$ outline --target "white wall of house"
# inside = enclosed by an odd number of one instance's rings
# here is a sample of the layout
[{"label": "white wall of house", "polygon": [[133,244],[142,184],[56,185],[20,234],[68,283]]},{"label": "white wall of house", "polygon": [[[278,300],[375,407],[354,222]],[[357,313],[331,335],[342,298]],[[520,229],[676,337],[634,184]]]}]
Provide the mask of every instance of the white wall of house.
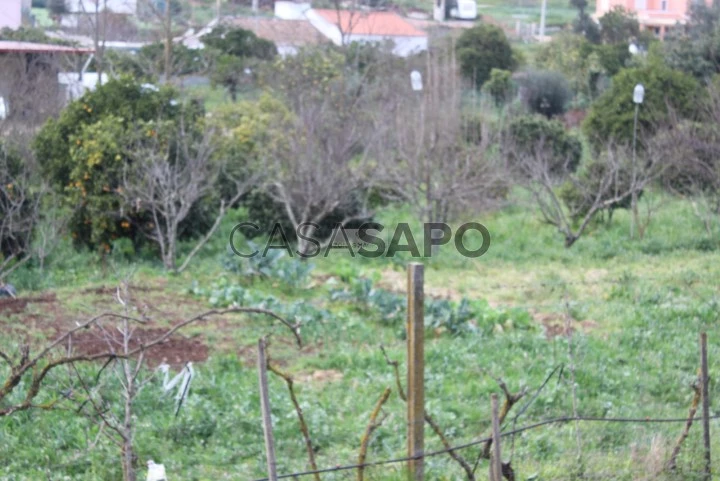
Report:
[{"label": "white wall of house", "polygon": [[98,86],[107,83],[109,79],[108,75],[104,73],[99,78],[98,73],[90,72],[81,73],[71,72],[58,73],[58,83],[63,87],[65,94],[65,101],[70,102],[79,98],[87,91],[94,90]]},{"label": "white wall of house", "polygon": [[427,37],[415,36],[389,36],[367,35],[349,35],[345,42],[372,43],[379,43],[391,41],[395,44],[392,51],[394,55],[405,57],[428,49],[428,41]]},{"label": "white wall of house", "polygon": [[298,3],[291,1],[275,1],[274,6],[274,15],[278,18],[288,20],[305,20],[305,12],[309,10],[311,7],[310,3]]},{"label": "white wall of house", "polygon": [[122,14],[135,15],[137,12],[138,4],[138,0],[66,0],[66,6],[69,13],[94,13],[97,8],[100,12],[106,8],[115,13]]},{"label": "white wall of house", "polygon": [[22,25],[22,10],[23,4],[22,0],[0,0],[1,7],[0,8],[0,29],[5,28],[17,29]]},{"label": "white wall of house", "polygon": [[343,45],[343,40],[341,32],[337,25],[327,21],[326,19],[313,10],[309,10],[304,13],[306,17],[313,27],[314,27],[323,35],[336,45]]}]

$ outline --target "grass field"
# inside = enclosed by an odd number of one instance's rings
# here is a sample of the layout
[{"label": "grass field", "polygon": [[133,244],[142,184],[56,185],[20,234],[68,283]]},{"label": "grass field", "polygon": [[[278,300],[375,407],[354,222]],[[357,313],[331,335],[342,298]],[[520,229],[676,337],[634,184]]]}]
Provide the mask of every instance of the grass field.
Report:
[{"label": "grass field", "polygon": [[[514,393],[526,387],[529,393],[510,413],[511,417],[532,400],[517,421],[518,427],[549,418],[573,415],[573,378],[578,412],[582,416],[642,418],[687,417],[698,363],[697,334],[704,329],[710,337],[710,376],[720,371],[720,332],[718,328],[720,264],[717,235],[708,238],[686,204],[668,198],[642,241],[628,240],[628,216],[618,211],[610,225],[598,223],[570,250],[563,248],[560,236],[521,201],[500,211],[469,216],[487,226],[493,238],[489,253],[473,261],[442,247],[438,257],[425,259],[428,306],[426,316],[426,407],[452,444],[465,443],[489,434],[490,393],[501,393],[496,378],[501,378]],[[278,260],[263,278],[246,273],[250,266],[227,254],[228,231],[244,216],[234,211],[216,237],[189,270],[178,276],[166,276],[154,260],[128,261],[118,257],[90,263],[94,256],[60,245],[46,272],[26,268],[11,279],[29,303],[12,312],[0,303],[3,348],[26,336],[38,340],[103,310],[119,310],[114,287],[125,278],[130,280],[133,304],[152,320],[149,327],[158,329],[215,306],[238,304],[268,307],[288,317],[301,320],[305,346],[298,350],[284,326],[257,317],[233,316],[189,327],[178,338],[171,362],[195,360],[196,379],[177,418],[172,398],[161,396],[160,379],[152,380],[136,400],[136,447],[140,466],[149,458],[164,463],[172,480],[250,479],[264,477],[264,458],[255,363],[257,338],[272,332],[270,353],[278,366],[295,377],[298,399],[306,417],[320,468],[357,462],[361,437],[376,401],[387,386],[393,390],[369,445],[368,462],[405,455],[404,404],[397,395],[394,377],[379,348],[384,344],[390,357],[399,361],[404,384],[405,348],[402,308],[407,255],[391,259],[360,259],[335,251],[308,264],[287,257]],[[653,479],[668,457],[683,424],[589,423],[566,423],[525,432],[503,446],[520,479]],[[97,426],[73,411],[78,400],[62,400],[55,411],[29,410],[0,421],[0,479],[25,480],[43,479],[120,480],[119,448],[103,439],[88,452],[87,445],[97,437]],[[280,474],[309,468],[296,416],[283,381],[271,374],[270,391]],[[662,479],[693,479],[702,468],[700,426],[693,426],[680,454],[677,474],[656,476]],[[446,455],[427,459],[426,480],[464,479],[462,469]],[[402,479],[402,463],[367,469],[366,480]],[[56,372],[40,401],[57,399],[70,374]],[[380,213],[378,219],[388,226],[413,219],[406,210],[391,209]],[[111,376],[103,388],[116,410],[118,383]],[[443,447],[435,434],[426,426],[426,449],[433,450]],[[325,474],[323,480],[354,479],[354,471]],[[475,446],[461,452],[473,465],[480,449]],[[478,479],[483,479],[488,468],[485,460],[478,465]],[[711,383],[712,412],[720,388]],[[720,448],[720,437],[713,433],[713,448]],[[86,366],[82,372],[89,376],[98,369]]]}]

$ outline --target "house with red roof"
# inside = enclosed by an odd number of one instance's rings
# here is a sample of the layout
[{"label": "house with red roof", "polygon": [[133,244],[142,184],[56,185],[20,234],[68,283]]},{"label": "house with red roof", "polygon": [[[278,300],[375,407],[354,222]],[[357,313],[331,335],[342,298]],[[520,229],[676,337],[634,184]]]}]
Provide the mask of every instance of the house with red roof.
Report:
[{"label": "house with red roof", "polygon": [[346,45],[353,42],[365,43],[390,42],[394,44],[393,53],[400,56],[408,56],[428,49],[428,38],[426,33],[416,27],[394,12],[380,11],[317,9],[310,9],[305,12],[306,18],[317,30],[331,41],[337,45]]}]

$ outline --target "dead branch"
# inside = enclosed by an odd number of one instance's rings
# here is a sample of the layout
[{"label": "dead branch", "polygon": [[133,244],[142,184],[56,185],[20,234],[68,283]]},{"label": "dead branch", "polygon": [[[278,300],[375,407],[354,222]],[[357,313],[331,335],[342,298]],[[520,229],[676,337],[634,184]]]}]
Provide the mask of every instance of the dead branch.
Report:
[{"label": "dead branch", "polygon": [[[499,414],[499,423],[502,425],[508,413],[517,402],[524,397],[527,392],[525,386],[518,392],[513,394],[509,390],[505,382],[501,379],[497,377],[496,381],[503,392],[505,397],[503,405]],[[485,444],[482,454],[482,459],[490,459],[490,453],[492,441],[488,440]]]},{"label": "dead branch", "polygon": [[474,481],[475,479],[473,470],[469,463],[454,450],[452,448],[450,443],[439,426],[426,410],[424,416],[425,422],[430,426],[441,441],[444,448],[448,451],[448,455],[458,463],[464,470],[469,481]]},{"label": "dead branch", "polygon": [[384,418],[377,422],[377,418],[383,405],[388,399],[391,393],[391,388],[387,387],[380,398],[379,398],[371,415],[364,434],[361,440],[361,444],[358,461],[358,481],[364,481],[364,466],[367,455],[367,450],[370,438],[372,434],[381,424]]},{"label": "dead branch", "polygon": [[396,384],[398,391],[398,395],[404,402],[408,402],[400,379],[399,368],[399,361],[391,361],[383,345],[381,345],[380,348],[383,354],[388,365],[392,366],[395,374]]},{"label": "dead branch", "polygon": [[302,409],[299,404],[294,389],[294,383],[292,377],[288,374],[282,371],[270,362],[270,358],[268,356],[266,368],[283,379],[287,385],[291,400],[297,414],[301,432],[305,442],[309,463],[312,471],[314,471],[314,478],[316,481],[320,481],[320,475],[316,472],[318,469],[315,459],[314,450],[310,436],[308,427],[304,417]]},{"label": "dead branch", "polygon": [[[234,313],[263,314],[278,320],[290,329],[296,340],[298,347],[302,347],[302,340],[299,333],[299,324],[292,324],[282,317],[267,309],[240,307],[235,307],[224,309],[213,309],[177,323],[161,335],[147,343],[121,353],[109,351],[90,355],[84,355],[66,356],[49,361],[42,369],[37,369],[37,364],[42,360],[48,358],[51,351],[58,346],[63,344],[68,337],[79,330],[88,328],[104,318],[114,318],[129,322],[144,323],[145,321],[129,316],[108,312],[96,316],[61,335],[42,349],[37,355],[30,359],[29,354],[29,347],[23,348],[20,361],[12,366],[8,377],[0,388],[0,400],[4,399],[18,386],[25,375],[32,372],[32,378],[24,400],[17,404],[0,409],[0,417],[7,416],[15,412],[37,407],[31,403],[40,392],[41,385],[46,376],[55,368],[65,365],[78,362],[90,362],[105,359],[127,359],[135,356],[165,341],[176,332],[190,324],[204,320],[209,317],[215,315],[221,316]],[[42,408],[50,408],[47,406],[38,406]]]},{"label": "dead branch", "polygon": [[[458,463],[466,473],[469,481],[474,481],[475,479],[473,470],[464,458],[454,450],[451,449],[452,446],[441,428],[428,412],[424,410],[424,421],[430,426],[441,441],[445,449],[448,449],[448,455]],[[385,349],[381,344],[380,348],[385,358],[387,364],[393,368],[394,373],[399,396],[404,402],[408,402],[400,378],[398,361],[391,361]]]},{"label": "dead branch", "polygon": [[677,440],[670,457],[665,465],[665,469],[669,471],[674,471],[676,468],[677,458],[680,452],[682,445],[688,436],[693,423],[695,414],[696,414],[701,397],[700,381],[699,377],[691,386],[694,391],[694,395],[688,413],[688,418],[683,430]]}]

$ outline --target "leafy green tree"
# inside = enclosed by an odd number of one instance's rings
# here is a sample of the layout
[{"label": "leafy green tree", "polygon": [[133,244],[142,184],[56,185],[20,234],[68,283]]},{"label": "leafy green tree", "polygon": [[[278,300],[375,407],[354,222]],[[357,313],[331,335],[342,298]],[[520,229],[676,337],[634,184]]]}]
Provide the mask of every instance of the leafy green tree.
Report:
[{"label": "leafy green tree", "polygon": [[711,2],[710,6],[702,2],[691,2],[688,22],[683,26],[677,26],[667,34],[665,45],[665,57],[668,64],[672,68],[684,71],[698,79],[705,80],[720,72],[720,2]]},{"label": "leafy green tree", "polygon": [[605,69],[598,54],[595,50],[595,45],[588,42],[586,38],[578,34],[567,32],[562,32],[553,38],[552,42],[542,45],[535,56],[535,63],[539,69],[560,72],[566,79],[570,87],[577,97],[580,103],[593,99],[597,94],[599,81],[606,73]]},{"label": "leafy green tree", "polygon": [[483,87],[495,102],[495,104],[499,106],[507,102],[512,90],[511,71],[493,68],[490,73],[490,77]]},{"label": "leafy green tree", "polygon": [[510,44],[503,30],[495,25],[483,24],[478,24],[473,27],[465,30],[459,37],[456,45],[457,51],[457,56],[463,76],[475,84],[476,88],[480,88],[490,77],[490,73],[493,68],[507,70],[514,70],[518,64]]},{"label": "leafy green tree", "polygon": [[610,77],[616,75],[621,69],[625,68],[628,61],[631,57],[627,43],[620,43],[616,44],[606,44],[596,45],[593,49],[605,74]]},{"label": "leafy green tree", "polygon": [[570,0],[570,5],[578,10],[578,15],[573,22],[573,31],[584,36],[590,43],[599,43],[601,40],[600,30],[598,26],[588,14],[587,12],[588,4],[588,0]]},{"label": "leafy green tree", "polygon": [[532,112],[541,114],[549,118],[564,113],[572,94],[567,81],[561,73],[549,71],[530,71],[522,81],[524,101]]},{"label": "leafy green tree", "polygon": [[[204,71],[207,64],[204,51],[195,49],[191,49],[180,43],[173,45],[172,58],[172,70],[175,75],[184,75],[200,73]],[[151,44],[143,46],[137,54],[138,62],[142,63],[146,68],[151,67],[151,72],[156,75],[164,69],[164,49],[165,47],[163,42],[156,42]]]},{"label": "leafy green tree", "polygon": [[274,43],[268,40],[257,37],[254,32],[240,28],[231,28],[224,26],[216,26],[212,31],[201,38],[202,42],[208,47],[225,54],[243,58],[251,57],[264,60],[271,60],[277,55],[277,49]]},{"label": "leafy green tree", "polygon": [[346,57],[335,48],[327,46],[300,49],[296,55],[283,58],[278,58],[261,73],[261,84],[266,87],[282,95],[289,105],[293,105],[300,97],[312,95],[320,97],[327,95],[331,90],[333,82],[341,78],[345,71],[346,63]]},{"label": "leafy green tree", "polygon": [[[108,250],[114,239],[125,237],[141,242],[136,228],[149,220],[140,205],[131,212],[124,211],[118,189],[122,189],[124,168],[130,160],[126,148],[141,125],[164,120],[179,122],[181,118],[190,126],[202,115],[202,110],[194,104],[184,107],[175,102],[176,91],[168,87],[158,88],[145,86],[127,77],[112,80],[69,105],[57,119],[48,120],[36,137],[33,145],[36,156],[46,179],[62,197],[66,203],[76,209],[69,226],[77,244]],[[149,127],[144,131],[148,135],[156,135],[156,129]],[[198,227],[203,225],[202,219],[194,218],[191,222],[199,222]]]},{"label": "leafy green tree", "polygon": [[627,50],[628,43],[633,38],[637,37],[640,33],[639,24],[634,13],[627,11],[623,6],[616,6],[608,12],[598,19],[599,20],[601,37],[603,43],[616,44],[625,44]]},{"label": "leafy green tree", "polygon": [[277,48],[273,42],[258,37],[251,31],[240,28],[229,28],[225,26],[217,26],[201,39],[210,51],[210,55],[214,60],[211,72],[211,80],[214,85],[222,85],[227,89],[234,103],[237,99],[237,95],[242,85],[254,83],[255,71],[259,61],[270,61],[277,55]]},{"label": "leafy green tree", "polygon": [[628,144],[633,138],[634,106],[632,99],[635,84],[642,83],[645,89],[644,101],[639,109],[638,130],[651,135],[657,125],[668,119],[669,109],[673,109],[680,117],[693,116],[699,104],[699,84],[690,76],[658,62],[652,62],[642,67],[621,70],[612,80],[612,86],[602,94],[592,106],[584,122],[583,129],[594,147],[599,148],[608,141],[613,141]]},{"label": "leafy green tree", "polygon": [[233,102],[237,101],[237,97],[239,92],[244,85],[251,85],[254,79],[253,68],[256,64],[249,59],[237,57],[230,55],[222,54],[216,57],[214,67],[211,74],[211,82],[213,86],[221,85],[226,88]]}]

